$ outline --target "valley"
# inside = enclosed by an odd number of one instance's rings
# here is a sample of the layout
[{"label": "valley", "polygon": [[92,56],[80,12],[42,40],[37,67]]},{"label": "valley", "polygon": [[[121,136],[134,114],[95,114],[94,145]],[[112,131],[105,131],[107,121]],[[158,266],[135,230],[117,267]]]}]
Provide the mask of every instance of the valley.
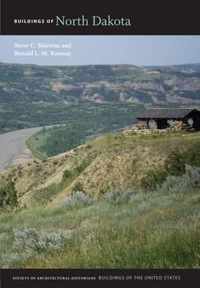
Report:
[{"label": "valley", "polygon": [[72,106],[76,106],[77,110],[85,106],[100,107],[100,104],[118,107],[121,105],[134,105],[140,109],[141,106],[183,106],[191,107],[200,105],[199,95],[200,91],[199,78],[200,80],[200,64],[194,64],[182,65],[176,66],[142,67],[131,65],[99,65],[77,66],[47,66],[0,63],[0,133],[27,128],[64,123],[68,120],[68,115]]}]

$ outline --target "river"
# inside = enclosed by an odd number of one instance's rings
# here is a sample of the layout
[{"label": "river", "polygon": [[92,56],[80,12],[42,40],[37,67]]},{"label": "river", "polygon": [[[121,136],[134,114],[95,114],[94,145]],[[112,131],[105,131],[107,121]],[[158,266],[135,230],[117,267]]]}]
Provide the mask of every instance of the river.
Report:
[{"label": "river", "polygon": [[34,127],[36,128],[31,128],[18,130],[2,134],[0,134],[0,171],[1,171],[13,164],[17,164],[22,163],[32,158],[32,156],[31,152],[26,146],[26,140],[35,133],[41,130],[43,128],[41,127]]}]

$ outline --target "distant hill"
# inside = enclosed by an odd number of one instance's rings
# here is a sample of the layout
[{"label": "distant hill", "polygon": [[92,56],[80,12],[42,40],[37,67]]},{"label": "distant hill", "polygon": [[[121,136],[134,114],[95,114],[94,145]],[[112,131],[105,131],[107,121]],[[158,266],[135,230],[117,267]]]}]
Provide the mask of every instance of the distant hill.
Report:
[{"label": "distant hill", "polygon": [[0,103],[35,103],[39,102],[52,103],[60,102],[69,103],[75,103],[83,101],[102,102],[129,102],[147,104],[167,104],[171,103],[186,104],[200,104],[200,64],[191,64],[172,66],[139,67],[132,65],[99,65],[77,66],[48,66],[26,65],[0,63]]},{"label": "distant hill", "polygon": [[[194,106],[198,108],[200,104],[200,64],[193,64],[174,66],[139,67],[132,65],[99,65],[77,66],[45,66],[13,64],[0,63],[0,133],[19,129],[50,125],[76,122],[79,114],[73,113],[71,111],[85,111],[92,116],[99,115],[99,111],[105,110],[112,115],[112,122],[119,122],[118,128],[134,123],[137,113],[147,106]],[[134,114],[126,121],[120,124],[120,120],[117,115],[120,114],[121,119],[127,115],[126,110],[134,106]],[[109,131],[106,127],[110,126],[112,131],[115,127],[109,124],[109,116],[103,131]],[[123,113],[122,103],[125,108]],[[112,111],[116,110],[116,116]]]}]

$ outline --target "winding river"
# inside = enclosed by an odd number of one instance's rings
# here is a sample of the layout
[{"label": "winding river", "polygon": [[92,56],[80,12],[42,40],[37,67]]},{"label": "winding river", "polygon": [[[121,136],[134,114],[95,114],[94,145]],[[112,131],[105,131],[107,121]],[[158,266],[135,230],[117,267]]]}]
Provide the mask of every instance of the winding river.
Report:
[{"label": "winding river", "polygon": [[10,132],[2,134],[0,134],[0,171],[1,171],[13,164],[17,164],[22,163],[32,158],[32,156],[31,152],[26,146],[26,140],[35,133],[41,130],[43,128],[41,127],[37,127],[35,128],[23,129]]}]

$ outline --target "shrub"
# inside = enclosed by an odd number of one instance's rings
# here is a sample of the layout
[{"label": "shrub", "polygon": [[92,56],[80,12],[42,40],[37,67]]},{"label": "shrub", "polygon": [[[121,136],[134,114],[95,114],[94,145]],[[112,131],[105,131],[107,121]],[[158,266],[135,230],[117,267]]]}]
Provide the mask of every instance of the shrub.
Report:
[{"label": "shrub", "polygon": [[185,170],[185,166],[186,160],[184,153],[183,153],[179,151],[173,151],[169,156],[166,162],[166,168],[169,174],[172,175],[180,175],[184,174]]},{"label": "shrub", "polygon": [[82,191],[84,190],[83,187],[82,183],[78,181],[78,182],[75,183],[73,187],[73,192]]},{"label": "shrub", "polygon": [[32,190],[34,191],[30,194],[29,198],[32,202],[32,206],[34,203],[38,205],[38,203],[41,205],[45,205],[50,201],[51,201],[54,196],[61,191],[63,187],[63,183],[62,182],[60,183],[54,183],[49,185],[49,186],[41,188],[37,190]]},{"label": "shrub", "polygon": [[68,196],[64,201],[64,205],[63,206],[68,208],[81,207],[91,205],[93,203],[93,199],[89,197],[89,196],[84,193],[80,191],[75,191],[77,192],[73,192],[72,195]]},{"label": "shrub", "polygon": [[13,181],[9,180],[8,183],[4,184],[1,188],[0,186],[0,207],[3,208],[8,206],[13,207],[17,206],[17,192],[15,188],[15,185]]},{"label": "shrub", "polygon": [[185,165],[185,169],[186,173],[185,172],[185,177],[187,177],[189,183],[193,188],[200,187],[200,167],[193,167],[189,165]]},{"label": "shrub", "polygon": [[159,185],[162,183],[163,183],[167,176],[167,171],[163,169],[159,169],[161,170],[149,170],[146,174],[142,179],[141,182],[141,187],[146,190],[153,190]]},{"label": "shrub", "polygon": [[63,173],[63,180],[70,178],[72,175],[71,170],[70,172],[67,168]]},{"label": "shrub", "polygon": [[14,233],[15,244],[14,245],[17,250],[26,250],[27,254],[31,254],[34,252],[40,253],[44,252],[49,249],[59,249],[63,247],[64,246],[65,238],[63,233],[61,232],[50,232],[52,233],[44,232],[40,232],[34,229],[30,229],[26,228],[27,229],[19,230],[15,230]]},{"label": "shrub", "polygon": [[32,257],[36,257],[42,254],[43,259],[52,250],[56,251],[64,248],[65,244],[67,240],[71,241],[73,234],[73,230],[67,230],[52,232],[44,232],[31,228],[26,228],[20,229],[13,230],[13,240],[12,247],[9,253],[6,251],[0,254],[0,266],[3,268],[7,268],[14,267],[19,264],[21,268],[22,262],[27,260]]},{"label": "shrub", "polygon": [[58,160],[54,160],[53,163],[53,165],[57,165],[59,161]]},{"label": "shrub", "polygon": [[198,167],[192,167],[188,165],[185,165],[185,174],[181,176],[177,176],[169,175],[166,179],[166,181],[157,189],[160,191],[166,193],[171,193],[188,192],[192,189],[199,187],[200,187],[200,168]]},{"label": "shrub", "polygon": [[168,158],[166,162],[166,168],[169,174],[174,175],[182,175],[186,172],[185,171],[186,164],[191,166],[198,167],[200,166],[200,144],[198,141],[197,143],[193,143],[187,150],[181,149],[183,150],[176,150],[171,153]]},{"label": "shrub", "polygon": [[109,192],[104,195],[104,199],[110,203],[117,205],[120,204],[124,203],[128,203],[131,198],[135,193],[133,192],[128,192],[116,191],[112,191],[114,192]]},{"label": "shrub", "polygon": [[81,172],[85,170],[90,163],[92,161],[85,159],[87,160],[83,160],[82,163],[77,166],[74,170],[75,173],[79,175]]}]

